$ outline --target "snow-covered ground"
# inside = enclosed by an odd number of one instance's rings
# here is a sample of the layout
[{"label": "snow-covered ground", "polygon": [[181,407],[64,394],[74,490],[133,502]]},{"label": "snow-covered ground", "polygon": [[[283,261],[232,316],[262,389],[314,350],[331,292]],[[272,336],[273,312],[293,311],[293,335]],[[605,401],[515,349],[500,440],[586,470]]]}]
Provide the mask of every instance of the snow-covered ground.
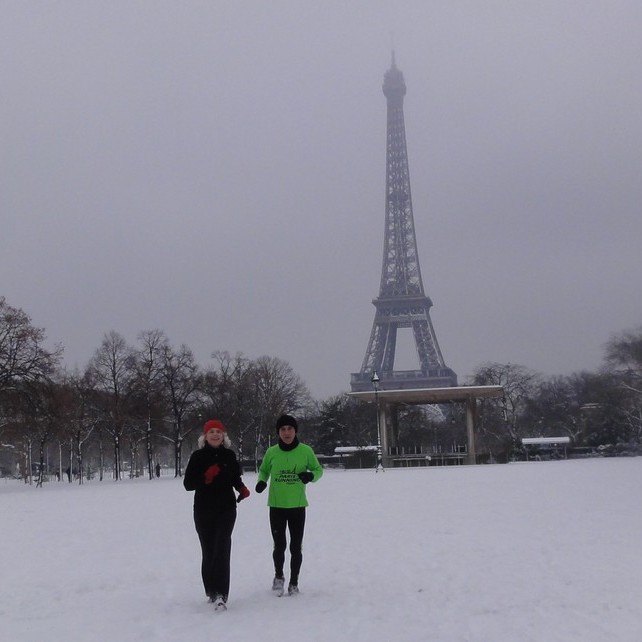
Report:
[{"label": "snow-covered ground", "polygon": [[[224,642],[259,640],[267,642],[360,641],[583,641],[642,641],[642,458],[632,458],[422,469],[350,471],[328,470],[319,483],[310,486],[300,596],[277,598],[271,593],[271,544],[264,496],[253,495],[241,504],[233,541],[232,584],[227,613],[215,613],[203,595],[199,572],[200,554],[191,516],[192,495],[175,479],[90,482],[82,486],[51,482],[41,489],[0,479],[0,639],[15,641],[90,642],[94,640]],[[255,474],[245,474],[246,483],[253,489]]]}]

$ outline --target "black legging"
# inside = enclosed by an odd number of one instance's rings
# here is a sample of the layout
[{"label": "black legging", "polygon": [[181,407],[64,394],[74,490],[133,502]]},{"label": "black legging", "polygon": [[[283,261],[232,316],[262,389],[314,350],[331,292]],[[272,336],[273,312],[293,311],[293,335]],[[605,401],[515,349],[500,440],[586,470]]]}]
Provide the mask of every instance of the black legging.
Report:
[{"label": "black legging", "polygon": [[282,577],[285,559],[286,541],[286,526],[290,535],[290,583],[297,586],[302,560],[302,542],[304,533],[305,519],[306,512],[304,506],[300,508],[270,508],[269,514],[271,531],[274,543],[273,558],[276,576]]},{"label": "black legging", "polygon": [[201,574],[206,595],[210,596],[221,595],[227,600],[230,582],[230,571],[231,537],[236,518],[236,508],[217,514],[194,514],[194,520],[202,551],[202,557]]}]

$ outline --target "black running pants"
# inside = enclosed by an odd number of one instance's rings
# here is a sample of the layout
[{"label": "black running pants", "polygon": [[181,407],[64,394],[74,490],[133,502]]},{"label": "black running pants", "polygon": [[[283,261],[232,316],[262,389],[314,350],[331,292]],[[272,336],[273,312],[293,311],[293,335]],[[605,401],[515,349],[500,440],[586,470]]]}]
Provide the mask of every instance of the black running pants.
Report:
[{"label": "black running pants", "polygon": [[236,508],[220,513],[194,514],[195,525],[201,546],[202,554],[201,574],[206,595],[213,597],[217,595],[222,595],[226,601],[229,591],[230,575],[231,538],[237,514]]},{"label": "black running pants", "polygon": [[290,539],[290,583],[297,585],[302,561],[302,545],[306,512],[304,507],[298,508],[270,508],[269,514],[271,531],[274,543],[273,556],[275,575],[282,577],[284,568],[286,545],[286,527],[289,531]]}]

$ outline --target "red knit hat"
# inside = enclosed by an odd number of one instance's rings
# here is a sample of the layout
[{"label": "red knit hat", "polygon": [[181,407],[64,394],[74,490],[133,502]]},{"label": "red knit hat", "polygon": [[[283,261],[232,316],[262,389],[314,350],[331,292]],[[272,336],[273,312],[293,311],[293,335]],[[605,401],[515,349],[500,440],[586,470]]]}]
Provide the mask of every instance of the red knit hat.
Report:
[{"label": "red knit hat", "polygon": [[225,428],[223,424],[220,420],[216,419],[206,421],[203,427],[203,434],[207,434],[210,430],[215,429],[225,432]]}]

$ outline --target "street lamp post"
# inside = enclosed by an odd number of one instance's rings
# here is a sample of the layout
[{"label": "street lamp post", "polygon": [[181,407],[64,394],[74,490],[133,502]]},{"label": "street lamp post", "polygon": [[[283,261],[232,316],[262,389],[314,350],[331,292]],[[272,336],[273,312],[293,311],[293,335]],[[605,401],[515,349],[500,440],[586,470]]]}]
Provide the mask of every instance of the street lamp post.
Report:
[{"label": "street lamp post", "polygon": [[375,369],[371,378],[375,394],[376,415],[377,421],[377,456],[375,472],[378,472],[379,468],[385,472],[382,456],[381,437],[381,430],[380,411],[378,393],[380,379]]}]

